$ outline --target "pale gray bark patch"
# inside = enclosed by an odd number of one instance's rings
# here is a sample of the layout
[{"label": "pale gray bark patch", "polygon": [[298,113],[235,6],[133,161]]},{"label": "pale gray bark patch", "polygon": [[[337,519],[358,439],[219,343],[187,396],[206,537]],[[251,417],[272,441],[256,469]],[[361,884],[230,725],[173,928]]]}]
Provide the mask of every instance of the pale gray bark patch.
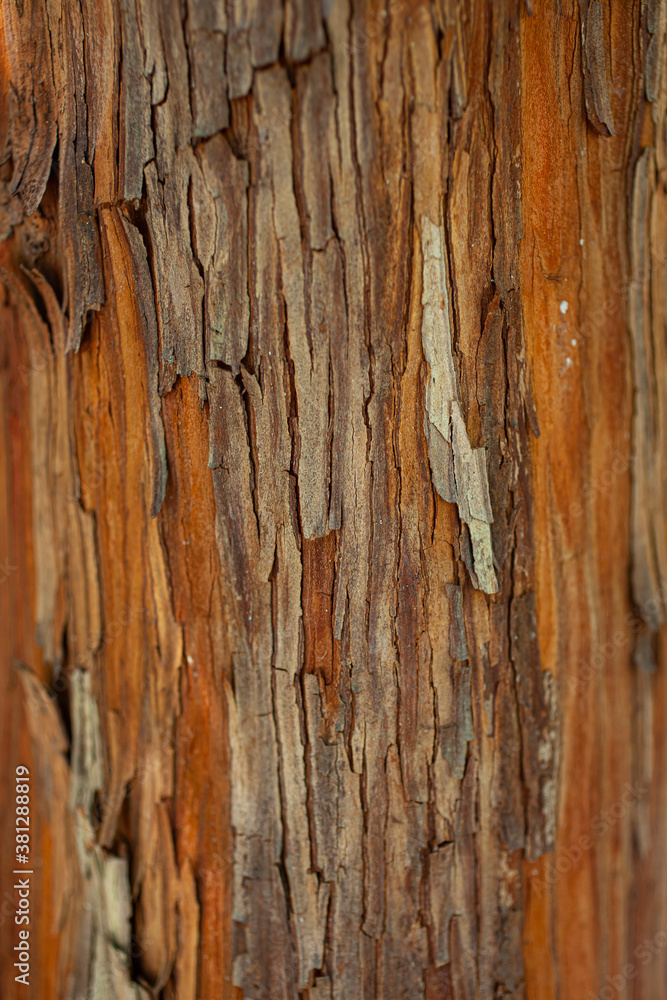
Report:
[{"label": "pale gray bark patch", "polygon": [[444,231],[424,215],[422,219],[423,286],[422,299],[422,342],[430,373],[425,398],[429,452],[434,484],[445,500],[456,502],[461,520],[467,524],[472,544],[474,571],[474,585],[487,593],[496,593],[499,589],[494,564],[490,525],[494,519],[491,510],[484,448],[472,450],[461,411],[452,340]]}]

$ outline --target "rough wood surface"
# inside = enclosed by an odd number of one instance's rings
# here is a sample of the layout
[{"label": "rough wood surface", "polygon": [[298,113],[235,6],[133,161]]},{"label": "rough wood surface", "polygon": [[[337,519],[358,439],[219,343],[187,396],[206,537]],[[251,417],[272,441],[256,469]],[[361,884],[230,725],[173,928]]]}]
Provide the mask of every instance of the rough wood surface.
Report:
[{"label": "rough wood surface", "polygon": [[543,1000],[662,996],[667,979],[665,591],[667,584],[665,469],[667,286],[665,2],[549,4],[483,0],[7,0],[0,13],[0,596],[2,727],[0,981],[7,1000],[26,995],[13,971],[14,766],[32,769],[32,996],[71,1000],[232,1000]]}]

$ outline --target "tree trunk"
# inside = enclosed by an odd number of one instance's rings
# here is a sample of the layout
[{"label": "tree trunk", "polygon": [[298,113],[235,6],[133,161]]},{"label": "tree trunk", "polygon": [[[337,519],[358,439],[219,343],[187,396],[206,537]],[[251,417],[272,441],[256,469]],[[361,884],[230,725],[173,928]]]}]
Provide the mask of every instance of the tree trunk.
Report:
[{"label": "tree trunk", "polygon": [[[665,477],[667,470],[667,157],[664,0],[630,4],[497,0],[146,0],[6,0],[2,7],[0,114],[0,317],[0,597],[3,760],[0,895],[2,997],[27,997],[16,956],[28,948],[31,998],[163,1000],[496,1000],[654,1000],[667,984],[667,757]],[[17,776],[29,784],[30,841],[17,841]],[[30,885],[29,912],[16,885]]]}]

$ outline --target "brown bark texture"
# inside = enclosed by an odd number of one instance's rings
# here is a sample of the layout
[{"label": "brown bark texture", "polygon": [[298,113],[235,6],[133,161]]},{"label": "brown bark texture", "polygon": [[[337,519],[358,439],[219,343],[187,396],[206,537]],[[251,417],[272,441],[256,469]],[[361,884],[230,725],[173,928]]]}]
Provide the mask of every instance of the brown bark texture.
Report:
[{"label": "brown bark texture", "polygon": [[[657,1000],[667,994],[667,547],[667,152],[664,0],[4,0],[0,13],[0,732],[0,980],[6,1000],[242,1000]],[[30,770],[30,987],[16,981],[17,834],[16,767]]]}]

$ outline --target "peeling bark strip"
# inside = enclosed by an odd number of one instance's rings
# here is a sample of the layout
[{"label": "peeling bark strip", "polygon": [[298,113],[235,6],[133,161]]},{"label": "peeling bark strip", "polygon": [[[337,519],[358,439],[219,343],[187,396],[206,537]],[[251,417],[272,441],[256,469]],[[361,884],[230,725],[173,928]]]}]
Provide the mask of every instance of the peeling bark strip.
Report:
[{"label": "peeling bark strip", "polygon": [[630,225],[630,248],[632,275],[629,286],[628,317],[633,349],[632,354],[634,392],[633,436],[634,469],[632,501],[632,576],[633,595],[642,617],[655,632],[665,619],[665,598],[667,594],[667,558],[663,511],[663,493],[660,478],[660,458],[664,444],[664,388],[656,375],[656,366],[664,350],[655,335],[656,327],[653,321],[654,296],[653,285],[651,217],[654,213],[654,155],[652,149],[646,149],[637,160],[633,180]]},{"label": "peeling bark strip", "polygon": [[610,100],[610,87],[603,16],[603,4],[597,0],[580,0],[582,55],[586,109],[589,120],[594,129],[602,135],[611,136],[615,134],[613,117]]},{"label": "peeling bark strip", "polygon": [[[646,887],[659,881],[667,768],[660,724],[666,563],[663,495],[665,331],[665,2],[654,0],[623,12],[593,0],[579,0],[579,27],[550,6],[512,0],[163,0],[11,0],[0,12],[0,312],[0,552],[14,576],[0,591],[3,744],[25,754],[35,781],[35,851],[43,861],[36,935],[35,996],[241,1000],[531,1000],[599,995],[612,959],[664,925],[667,891],[648,907]],[[653,791],[597,841],[593,825],[631,777]],[[665,966],[656,959],[632,1000],[661,994]],[[629,579],[640,625],[633,644],[613,630],[628,611]],[[631,436],[633,455],[610,489],[597,487]],[[9,945],[0,942],[0,979],[11,966]]]},{"label": "peeling bark strip", "polygon": [[646,27],[649,34],[649,39],[645,63],[645,86],[646,98],[650,101],[654,102],[659,100],[661,91],[662,75],[664,71],[664,55],[665,33],[667,25],[667,3],[663,0],[649,0],[645,9]]},{"label": "peeling bark strip", "polygon": [[446,271],[444,232],[424,216],[422,220],[422,251],[424,260],[422,340],[425,357],[430,367],[430,381],[426,391],[427,431],[430,461],[436,488],[444,500],[457,503],[460,518],[467,524],[472,541],[474,565],[473,585],[490,594],[499,590],[494,568],[490,526],[493,520],[490,501],[484,448],[472,449],[461,413],[460,398],[453,359]]}]

